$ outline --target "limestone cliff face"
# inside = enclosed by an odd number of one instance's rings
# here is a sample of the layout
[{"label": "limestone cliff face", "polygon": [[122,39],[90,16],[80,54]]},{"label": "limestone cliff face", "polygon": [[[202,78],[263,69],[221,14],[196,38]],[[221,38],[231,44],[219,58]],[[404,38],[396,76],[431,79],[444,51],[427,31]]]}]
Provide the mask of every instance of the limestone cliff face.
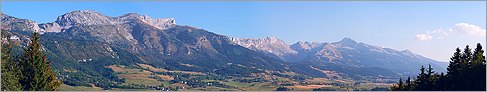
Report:
[{"label": "limestone cliff face", "polygon": [[231,40],[235,43],[242,46],[253,50],[269,53],[273,54],[277,56],[282,59],[285,59],[286,56],[292,55],[296,55],[297,53],[298,52],[294,50],[288,45],[283,41],[274,37],[269,37],[261,39],[249,38],[251,39],[246,38],[242,38],[232,37]]},{"label": "limestone cliff face", "polygon": [[37,22],[25,19],[22,19],[10,16],[5,14],[1,14],[0,17],[1,21],[1,25],[0,26],[2,29],[9,30],[29,31],[34,32],[34,31],[38,32],[42,32],[41,28],[39,27]]}]

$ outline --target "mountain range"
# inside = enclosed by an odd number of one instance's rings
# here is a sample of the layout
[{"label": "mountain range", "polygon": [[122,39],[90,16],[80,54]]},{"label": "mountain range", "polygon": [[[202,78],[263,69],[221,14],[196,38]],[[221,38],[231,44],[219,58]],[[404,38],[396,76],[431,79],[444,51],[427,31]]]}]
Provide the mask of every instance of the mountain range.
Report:
[{"label": "mountain range", "polygon": [[320,65],[324,66],[331,65],[335,66],[356,67],[378,67],[383,68],[402,74],[416,74],[418,67],[424,66],[430,64],[440,72],[444,72],[448,63],[446,63],[427,58],[407,50],[400,51],[389,48],[384,48],[379,46],[375,46],[364,43],[354,41],[350,38],[344,38],[337,42],[328,43],[310,42],[298,42],[291,45],[286,44],[285,42],[275,37],[269,37],[261,39],[257,39],[235,38],[235,37],[231,39],[236,43],[240,45],[258,52],[290,62],[303,63],[315,65]]},{"label": "mountain range", "polygon": [[96,82],[98,86],[114,85],[97,83],[101,81],[121,81],[115,75],[114,71],[106,67],[112,65],[119,65],[132,66],[140,64],[145,64],[164,69],[171,70],[199,72],[224,76],[247,76],[257,73],[282,74],[290,72],[303,76],[318,78],[330,78],[329,71],[333,71],[344,77],[354,79],[360,79],[368,76],[390,78],[413,75],[419,73],[419,67],[430,65],[440,72],[444,72],[448,63],[427,58],[407,50],[401,51],[354,41],[350,38],[345,38],[340,41],[328,43],[314,42],[299,42],[292,44],[287,44],[283,41],[275,37],[269,37],[260,39],[254,38],[237,38],[214,33],[206,30],[191,26],[177,25],[174,18],[151,18],[150,16],[131,13],[115,17],[106,16],[100,13],[89,10],[78,10],[59,16],[56,21],[48,23],[39,23],[26,19],[18,18],[4,14],[1,15],[2,29],[9,30],[8,34],[12,34],[21,47],[26,45],[33,31],[41,33],[41,39],[42,47],[48,59],[53,62],[53,67],[66,84],[79,82],[87,84]]}]

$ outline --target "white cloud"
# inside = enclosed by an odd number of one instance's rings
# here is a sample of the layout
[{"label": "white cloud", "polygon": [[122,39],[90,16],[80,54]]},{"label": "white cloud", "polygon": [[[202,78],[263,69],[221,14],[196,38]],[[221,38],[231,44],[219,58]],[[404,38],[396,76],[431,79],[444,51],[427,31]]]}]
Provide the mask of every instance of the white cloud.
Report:
[{"label": "white cloud", "polygon": [[431,31],[426,31],[426,33],[424,34],[416,34],[415,39],[420,40],[431,40],[432,38],[441,39],[442,39],[450,35],[465,35],[481,37],[486,37],[486,29],[482,29],[481,27],[471,24],[465,23],[458,23],[453,26],[454,27],[448,28],[447,29],[449,30],[439,29]]},{"label": "white cloud", "polygon": [[431,35],[423,34],[417,34],[415,38],[415,39],[420,40],[431,40],[433,37]]},{"label": "white cloud", "polygon": [[478,26],[466,23],[458,23],[456,24],[455,25],[454,30],[456,30],[461,32],[466,33],[470,35],[485,37],[486,35],[486,29],[483,29]]}]

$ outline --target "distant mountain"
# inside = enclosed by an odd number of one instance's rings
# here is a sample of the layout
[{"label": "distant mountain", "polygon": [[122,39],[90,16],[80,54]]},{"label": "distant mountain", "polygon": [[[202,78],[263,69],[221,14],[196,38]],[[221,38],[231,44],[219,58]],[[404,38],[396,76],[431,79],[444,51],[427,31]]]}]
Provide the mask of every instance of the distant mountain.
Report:
[{"label": "distant mountain", "polygon": [[27,31],[35,31],[40,30],[40,29],[37,22],[31,21],[32,20],[22,19],[10,16],[3,14],[2,13],[0,17],[1,19],[1,25],[0,25],[2,29],[8,30],[12,30]]},{"label": "distant mountain", "polygon": [[[15,31],[36,31],[44,32],[43,37],[43,44],[45,48],[58,56],[75,61],[90,59],[94,61],[106,57],[116,60],[121,60],[126,63],[147,63],[155,66],[195,71],[201,71],[205,72],[212,71],[217,71],[228,66],[229,63],[245,65],[247,67],[241,67],[252,69],[256,71],[261,69],[268,70],[275,70],[284,71],[284,62],[278,59],[272,58],[234,44],[225,36],[212,33],[205,30],[193,27],[176,25],[174,19],[170,18],[155,19],[148,16],[132,13],[116,17],[109,17],[93,11],[87,10],[75,11],[59,16],[55,22],[43,24],[39,24],[40,28],[27,26],[21,30],[16,30],[17,26],[8,26],[5,28]],[[36,23],[27,20],[11,17],[7,15],[1,15],[9,19],[1,21],[10,23],[9,20],[22,21],[22,23],[17,22],[17,24],[32,25]],[[197,67],[174,68],[177,67],[185,67],[181,64],[189,64]],[[29,36],[21,36],[21,40],[27,40]],[[177,65],[166,66],[170,62]],[[18,35],[28,35],[31,33],[23,34],[19,32]]]},{"label": "distant mountain", "polygon": [[270,56],[282,59],[282,60],[286,60],[291,58],[293,56],[297,55],[298,52],[294,50],[288,45],[283,41],[274,37],[269,37],[262,39],[252,39],[242,38],[232,37],[231,40],[235,43],[244,47],[260,52],[262,52]]},{"label": "distant mountain", "polygon": [[[152,18],[148,16],[132,13],[116,17],[105,16],[100,13],[88,10],[70,12],[60,16],[55,22],[40,24],[29,20],[17,18],[2,14],[2,22],[7,25],[2,25],[2,29],[6,29],[10,31],[9,33],[20,38],[18,39],[24,46],[28,43],[30,35],[34,32],[42,32],[41,39],[42,46],[48,56],[48,60],[51,60],[55,69],[61,73],[60,77],[65,79],[65,83],[71,84],[75,82],[84,84],[102,81],[120,81],[120,79],[116,78],[113,71],[105,67],[111,65],[137,66],[137,64],[147,64],[159,68],[170,70],[190,71],[227,76],[248,76],[252,73],[294,72],[303,75],[315,77],[327,77],[322,72],[303,64],[295,64],[287,62],[277,58],[270,57],[266,55],[243,47],[239,45],[234,44],[229,37],[209,32],[203,29],[187,26],[176,25],[174,18]],[[98,86],[114,85],[112,84],[96,84]],[[71,71],[80,71],[75,74]],[[72,76],[70,77],[61,77],[63,76]]]},{"label": "distant mountain", "polygon": [[421,66],[427,66],[430,64],[439,72],[445,72],[448,63],[434,60],[415,54],[408,50],[400,51],[388,48],[385,48],[357,42],[349,38],[345,38],[340,41],[336,42],[329,43],[307,42],[298,42],[294,44],[290,45],[285,44],[284,42],[276,38],[272,38],[272,40],[268,37],[269,38],[257,39],[238,39],[232,40],[236,43],[248,48],[259,52],[266,53],[270,54],[270,56],[276,56],[289,62],[297,62],[302,63],[322,66],[324,68],[331,65],[333,66],[356,67],[360,68],[375,67],[388,69],[400,74],[404,74],[409,75],[417,74],[418,70]]},{"label": "distant mountain", "polygon": [[401,51],[369,45],[364,43],[359,43],[347,37],[338,42],[329,43],[307,42],[300,42],[290,45],[275,37],[269,37],[262,39],[237,38],[213,33],[206,30],[188,26],[177,25],[174,18],[152,18],[148,16],[131,13],[115,17],[106,16],[98,12],[87,10],[80,10],[67,13],[60,16],[53,22],[40,24],[30,20],[17,18],[3,14],[1,15],[2,29],[9,30],[9,34],[13,34],[22,46],[26,45],[32,32],[40,32],[42,47],[48,59],[53,62],[54,69],[61,75],[57,76],[64,80],[65,84],[72,84],[89,85],[89,83],[96,83],[95,85],[103,88],[123,81],[116,76],[114,71],[105,67],[112,65],[136,66],[140,64],[145,64],[159,68],[170,70],[201,72],[207,74],[230,77],[247,76],[258,74],[271,74],[277,76],[291,76],[286,74],[294,74],[290,77],[298,79],[313,77],[330,78],[330,72],[335,72],[346,79],[350,78],[354,79],[375,78],[395,78],[401,74],[410,74],[418,71],[418,66],[430,64],[437,69],[445,69],[443,63],[417,55],[409,51]]}]

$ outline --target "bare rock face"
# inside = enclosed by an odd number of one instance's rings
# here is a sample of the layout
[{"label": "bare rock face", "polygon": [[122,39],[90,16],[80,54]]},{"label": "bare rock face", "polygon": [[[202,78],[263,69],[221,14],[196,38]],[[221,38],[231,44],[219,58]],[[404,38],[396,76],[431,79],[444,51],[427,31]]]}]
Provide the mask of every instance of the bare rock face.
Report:
[{"label": "bare rock face", "polygon": [[[28,29],[34,29],[38,30],[43,33],[61,33],[60,35],[66,36],[68,38],[78,38],[91,39],[109,43],[117,44],[123,46],[137,50],[137,45],[141,42],[145,43],[149,46],[141,46],[144,47],[163,47],[151,44],[154,43],[159,43],[155,41],[151,41],[149,44],[146,40],[138,40],[134,38],[134,33],[140,33],[140,31],[145,31],[150,30],[155,32],[146,32],[154,35],[159,34],[155,31],[158,30],[160,31],[177,26],[174,18],[152,18],[148,16],[144,15],[140,15],[135,13],[131,13],[116,17],[106,16],[100,13],[94,11],[88,10],[79,10],[64,14],[58,17],[55,22],[48,23],[38,24],[32,21],[26,20],[22,20],[17,18],[11,17],[1,17],[7,22],[23,21],[27,23],[19,23],[27,26],[22,29],[16,28],[20,30],[33,31]],[[170,51],[174,46],[167,45],[165,50]],[[12,26],[15,27],[20,27],[18,26]]]},{"label": "bare rock face", "polygon": [[242,46],[253,50],[260,51],[261,51],[274,54],[284,59],[283,57],[287,55],[294,55],[298,53],[298,52],[294,50],[288,45],[283,41],[274,37],[268,37],[261,39],[249,38],[251,39],[243,38],[232,37],[231,40],[235,43]]},{"label": "bare rock face", "polygon": [[58,32],[62,32],[62,30],[67,29],[71,26],[61,26],[57,23],[55,22],[51,22],[53,23],[49,23],[39,24],[40,28],[46,32],[53,32],[57,33]]},{"label": "bare rock face", "polygon": [[97,26],[114,25],[118,25],[118,29],[125,29],[126,27],[122,25],[130,22],[139,21],[146,24],[150,25],[161,30],[167,29],[176,26],[175,18],[152,18],[146,15],[139,15],[134,13],[130,13],[122,16],[114,17],[106,16],[100,13],[94,11],[88,10],[79,10],[64,14],[58,17],[55,22],[39,24],[37,22],[29,20],[12,17],[4,14],[1,15],[2,23],[2,27],[9,30],[29,31],[34,32],[34,31],[42,33],[49,32],[53,32],[55,33],[60,32],[64,32],[68,29],[74,26]]},{"label": "bare rock face", "polygon": [[312,53],[314,53],[314,56],[318,56],[316,57],[328,59],[328,61],[337,61],[341,59],[343,59],[343,58],[339,50],[338,51],[338,47],[332,44],[327,43],[321,47]]},{"label": "bare rock face", "polygon": [[145,15],[141,15],[134,13],[131,13],[121,16],[113,18],[118,22],[125,23],[133,21],[140,21],[162,30],[165,29],[173,27],[176,25],[175,19],[173,18],[152,18],[149,16]]},{"label": "bare rock face", "polygon": [[0,25],[2,29],[9,30],[29,31],[34,32],[43,32],[39,26],[38,27],[37,22],[31,21],[32,20],[22,19],[10,16],[5,14],[1,14],[0,19],[1,17],[1,25]]},{"label": "bare rock face", "polygon": [[325,45],[323,43],[313,42],[302,42],[300,41],[296,43],[291,45],[291,48],[298,51],[305,52],[303,51],[308,51],[312,49],[317,47]]},{"label": "bare rock face", "polygon": [[60,26],[64,26],[79,25],[107,25],[116,24],[116,23],[111,17],[105,16],[97,12],[96,12],[89,10],[77,10],[79,11],[75,11],[68,13],[67,13],[58,17],[56,21]]}]

